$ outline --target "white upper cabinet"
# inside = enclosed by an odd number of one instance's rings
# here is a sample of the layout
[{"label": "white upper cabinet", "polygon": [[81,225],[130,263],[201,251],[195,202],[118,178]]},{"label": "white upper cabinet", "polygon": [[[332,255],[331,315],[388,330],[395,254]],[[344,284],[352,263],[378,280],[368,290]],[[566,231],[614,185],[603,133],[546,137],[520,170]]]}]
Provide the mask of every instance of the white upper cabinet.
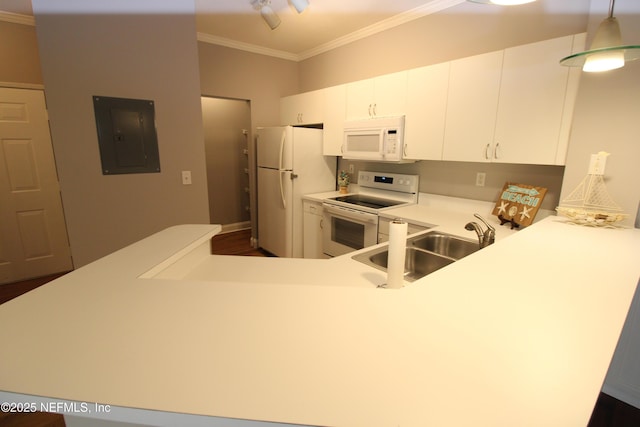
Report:
[{"label": "white upper cabinet", "polygon": [[500,87],[501,74],[504,51],[498,51],[452,61],[450,67],[449,87],[444,137],[443,159],[447,160],[480,162],[492,160],[494,151],[494,134]]},{"label": "white upper cabinet", "polygon": [[344,123],[346,116],[346,85],[339,85],[324,89],[323,104],[323,154],[329,156],[338,156],[342,155],[343,130]]},{"label": "white upper cabinet", "polygon": [[[569,36],[507,49],[505,50],[494,140],[496,148],[494,159],[504,163],[557,164],[564,164],[566,149],[566,144],[560,144],[564,107],[573,99],[567,100],[567,90],[570,68],[559,65],[558,60],[572,53],[573,36]],[[558,153],[560,145],[564,146],[564,152]]]},{"label": "white upper cabinet", "polygon": [[408,72],[407,97],[404,142],[405,142],[404,155],[405,159],[426,160],[442,160],[447,100],[450,62],[413,69]]},{"label": "white upper cabinet", "polygon": [[443,156],[443,160],[559,165],[564,164],[579,76],[580,72],[559,65],[559,59],[584,48],[584,34],[548,40],[454,61],[451,66]]},{"label": "white upper cabinet", "polygon": [[564,165],[581,69],[559,66],[558,59],[585,49],[586,34],[582,33],[515,47],[415,69],[399,72],[287,97],[281,99],[281,124],[298,125],[324,123],[323,155],[342,156],[343,126],[345,121],[405,115],[404,158],[412,160],[439,160],[558,165]]},{"label": "white upper cabinet", "polygon": [[353,82],[347,84],[346,108],[346,120],[353,120],[404,115],[406,107],[407,81],[407,72],[403,71],[369,79]]},{"label": "white upper cabinet", "polygon": [[280,103],[280,111],[281,123],[285,125],[310,124],[323,123],[323,107],[324,103],[323,99],[324,93],[323,89],[304,93],[281,98]]}]

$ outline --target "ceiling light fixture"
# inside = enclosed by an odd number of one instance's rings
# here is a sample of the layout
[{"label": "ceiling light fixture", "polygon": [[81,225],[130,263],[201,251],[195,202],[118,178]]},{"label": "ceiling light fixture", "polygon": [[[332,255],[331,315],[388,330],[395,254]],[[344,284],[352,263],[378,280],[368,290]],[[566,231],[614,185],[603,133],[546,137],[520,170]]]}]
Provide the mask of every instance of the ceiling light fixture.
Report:
[{"label": "ceiling light fixture", "polygon": [[[262,17],[272,30],[274,30],[280,25],[281,21],[279,17],[271,7],[271,0],[250,0],[250,3],[254,9],[259,11]],[[309,5],[308,0],[289,0],[294,7],[298,13],[302,13]]]},{"label": "ceiling light fixture", "polygon": [[279,17],[273,10],[270,5],[271,1],[269,0],[251,0],[250,2],[254,9],[259,10],[263,19],[269,26],[273,30],[277,28],[280,25],[281,21]]},{"label": "ceiling light fixture", "polygon": [[503,6],[519,5],[529,3],[536,1],[537,0],[467,0],[467,1],[475,3],[486,4],[505,5]]},{"label": "ceiling light fixture", "polygon": [[619,24],[617,20],[613,15],[615,0],[611,0],[610,4],[608,17],[601,22],[595,34],[589,50],[568,56],[560,60],[560,65],[575,67],[582,67],[583,71],[588,72],[599,72],[611,70],[623,67],[627,61],[631,61],[640,58],[640,45],[622,45],[622,38]]}]

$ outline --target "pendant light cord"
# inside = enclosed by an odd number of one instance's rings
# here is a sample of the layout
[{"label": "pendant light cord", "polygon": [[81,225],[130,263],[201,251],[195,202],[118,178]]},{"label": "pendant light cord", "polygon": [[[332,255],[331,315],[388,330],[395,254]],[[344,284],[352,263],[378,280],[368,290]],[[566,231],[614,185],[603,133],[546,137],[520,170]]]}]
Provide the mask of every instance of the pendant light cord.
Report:
[{"label": "pendant light cord", "polygon": [[615,0],[611,0],[610,2],[608,18],[612,18],[613,16],[614,10]]}]

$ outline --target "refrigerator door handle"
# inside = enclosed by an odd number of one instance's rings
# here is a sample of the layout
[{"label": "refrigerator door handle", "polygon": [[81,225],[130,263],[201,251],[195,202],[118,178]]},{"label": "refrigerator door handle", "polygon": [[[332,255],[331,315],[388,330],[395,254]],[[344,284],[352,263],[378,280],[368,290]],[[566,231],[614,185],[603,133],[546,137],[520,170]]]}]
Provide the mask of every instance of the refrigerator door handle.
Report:
[{"label": "refrigerator door handle", "polygon": [[279,167],[279,170],[283,170],[283,162],[284,150],[286,135],[286,131],[284,130],[283,129],[280,145]]},{"label": "refrigerator door handle", "polygon": [[281,197],[282,205],[285,210],[286,208],[286,201],[284,193],[283,180],[283,174],[287,173],[285,172],[287,171],[280,171],[279,174],[280,193]]}]

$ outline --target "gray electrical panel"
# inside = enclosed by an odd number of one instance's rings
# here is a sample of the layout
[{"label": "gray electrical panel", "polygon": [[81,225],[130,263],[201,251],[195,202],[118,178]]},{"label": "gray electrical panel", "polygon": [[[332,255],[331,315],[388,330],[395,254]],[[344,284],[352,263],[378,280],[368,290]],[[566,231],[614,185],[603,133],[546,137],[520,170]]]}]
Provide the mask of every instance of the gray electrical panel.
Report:
[{"label": "gray electrical panel", "polygon": [[155,124],[155,110],[153,101],[97,96],[93,96],[94,107],[103,175],[160,172],[159,154]]}]

